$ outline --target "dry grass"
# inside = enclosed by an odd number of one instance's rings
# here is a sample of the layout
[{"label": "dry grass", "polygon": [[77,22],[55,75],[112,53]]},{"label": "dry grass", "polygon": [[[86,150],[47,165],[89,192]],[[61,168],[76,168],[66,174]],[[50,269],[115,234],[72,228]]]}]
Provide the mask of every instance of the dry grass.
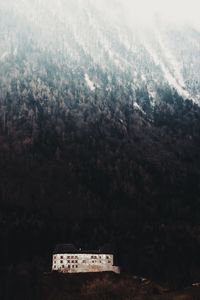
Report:
[{"label": "dry grass", "polygon": [[40,298],[33,300],[200,300],[200,288],[193,288],[177,292],[172,292],[164,293],[164,289],[157,284],[148,280],[142,281],[131,276],[117,276],[109,273],[107,274],[99,274],[95,275],[91,274],[85,275],[71,276],[67,275],[63,276],[57,275],[50,275],[45,278],[43,292]]},{"label": "dry grass", "polygon": [[98,299],[115,299],[130,298],[130,299],[137,294],[137,286],[133,284],[134,283],[127,279],[125,280],[113,280],[110,276],[106,276],[102,279],[98,278],[96,279],[86,283],[83,287],[81,293],[85,296],[89,297],[94,296]]}]

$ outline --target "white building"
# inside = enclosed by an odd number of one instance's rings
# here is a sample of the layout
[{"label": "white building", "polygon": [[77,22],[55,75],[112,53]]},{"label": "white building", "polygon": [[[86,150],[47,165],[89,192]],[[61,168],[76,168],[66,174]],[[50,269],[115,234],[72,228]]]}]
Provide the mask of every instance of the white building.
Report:
[{"label": "white building", "polygon": [[56,271],[64,273],[78,273],[101,272],[113,272],[119,274],[121,269],[117,266],[114,266],[114,255],[110,253],[102,253],[99,251],[87,251],[77,250],[75,246],[71,244],[65,244],[63,245],[57,245],[53,255],[52,267],[52,271]]}]

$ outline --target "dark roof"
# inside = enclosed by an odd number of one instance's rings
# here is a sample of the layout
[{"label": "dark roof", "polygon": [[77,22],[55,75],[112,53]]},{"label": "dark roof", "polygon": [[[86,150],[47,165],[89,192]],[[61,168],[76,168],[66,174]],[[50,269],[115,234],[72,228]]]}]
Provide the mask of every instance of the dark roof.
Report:
[{"label": "dark roof", "polygon": [[86,250],[78,249],[72,244],[57,244],[53,253],[56,254],[66,254],[68,253],[73,254],[77,253],[90,254],[101,254],[99,253],[106,254],[112,254],[112,251],[109,251],[105,249],[93,250]]},{"label": "dark roof", "polygon": [[55,253],[77,253],[78,251],[78,249],[72,244],[60,244],[56,245],[54,252]]}]

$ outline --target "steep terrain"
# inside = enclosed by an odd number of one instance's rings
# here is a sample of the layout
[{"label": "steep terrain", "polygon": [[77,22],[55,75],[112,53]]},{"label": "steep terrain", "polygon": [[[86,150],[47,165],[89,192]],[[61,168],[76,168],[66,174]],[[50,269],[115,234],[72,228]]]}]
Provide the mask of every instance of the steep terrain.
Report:
[{"label": "steep terrain", "polygon": [[[32,260],[34,256],[51,255],[51,250],[56,243],[71,241],[81,247],[95,247],[109,242],[117,253],[120,264],[124,269],[182,285],[200,279],[200,229],[199,225],[200,209],[200,111],[199,103],[200,76],[200,35],[198,30],[186,24],[173,26],[157,16],[147,25],[139,27],[119,15],[122,9],[120,2],[115,10],[116,2],[110,1],[106,10],[91,1],[35,1],[9,0],[0,4],[0,199],[1,206],[0,219],[0,235],[2,264],[5,269],[11,264]],[[13,254],[13,244],[18,246]]]}]

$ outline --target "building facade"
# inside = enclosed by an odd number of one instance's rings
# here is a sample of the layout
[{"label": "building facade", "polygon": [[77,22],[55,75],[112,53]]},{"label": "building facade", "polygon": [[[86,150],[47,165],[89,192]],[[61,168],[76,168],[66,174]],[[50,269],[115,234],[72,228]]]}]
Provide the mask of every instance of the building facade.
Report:
[{"label": "building facade", "polygon": [[52,271],[56,271],[64,273],[78,273],[101,272],[113,272],[119,274],[120,270],[118,266],[114,266],[114,255],[110,253],[103,253],[100,251],[89,251],[77,250],[73,245],[69,244],[63,245],[57,245],[53,255],[52,267]]}]

